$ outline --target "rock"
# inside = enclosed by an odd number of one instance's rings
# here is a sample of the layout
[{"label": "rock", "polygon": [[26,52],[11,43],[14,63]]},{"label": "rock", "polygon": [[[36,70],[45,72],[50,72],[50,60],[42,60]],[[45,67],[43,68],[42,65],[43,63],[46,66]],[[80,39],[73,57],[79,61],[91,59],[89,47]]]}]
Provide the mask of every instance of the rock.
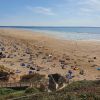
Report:
[{"label": "rock", "polygon": [[37,71],[40,71],[40,69],[37,69]]},{"label": "rock", "polygon": [[23,63],[21,63],[20,66],[25,66],[25,64]]},{"label": "rock", "polygon": [[87,61],[90,62],[88,63],[93,62],[95,61],[91,59]]},{"label": "rock", "polygon": [[1,51],[5,51],[5,48],[3,47],[0,48]]},{"label": "rock", "polygon": [[38,54],[43,54],[43,52],[39,51]]},{"label": "rock", "polygon": [[30,67],[30,70],[35,70],[35,68],[34,67]]},{"label": "rock", "polygon": [[52,56],[51,54],[48,55],[50,59]]},{"label": "rock", "polygon": [[53,57],[53,60],[57,60],[58,58],[57,57]]},{"label": "rock", "polygon": [[65,61],[66,60],[59,59],[59,62],[64,63]]},{"label": "rock", "polygon": [[62,69],[65,69],[65,66],[63,65],[61,65]]},{"label": "rock", "polygon": [[28,47],[25,52],[25,53],[30,54],[30,49]]},{"label": "rock", "polygon": [[52,62],[52,60],[50,59],[48,59],[47,62]]},{"label": "rock", "polygon": [[66,60],[70,60],[70,58],[66,58]]},{"label": "rock", "polygon": [[32,66],[29,64],[27,64],[26,67],[29,68]]},{"label": "rock", "polygon": [[11,54],[10,54],[6,57],[8,58],[12,58],[15,57]]},{"label": "rock", "polygon": [[42,59],[46,59],[45,55]]},{"label": "rock", "polygon": [[23,54],[23,56],[26,56],[26,54]]},{"label": "rock", "polygon": [[20,57],[19,62],[25,60],[21,58]]},{"label": "rock", "polygon": [[96,67],[98,65],[94,64],[90,67]]},{"label": "rock", "polygon": [[4,53],[0,52],[0,56],[1,55]]},{"label": "rock", "polygon": [[80,75],[84,75],[84,70],[81,69],[79,73]]},{"label": "rock", "polygon": [[95,56],[94,59],[97,59]]},{"label": "rock", "polygon": [[13,66],[14,64],[15,63],[10,63],[10,66]]},{"label": "rock", "polygon": [[0,58],[6,58],[6,55],[1,52],[0,53]]}]

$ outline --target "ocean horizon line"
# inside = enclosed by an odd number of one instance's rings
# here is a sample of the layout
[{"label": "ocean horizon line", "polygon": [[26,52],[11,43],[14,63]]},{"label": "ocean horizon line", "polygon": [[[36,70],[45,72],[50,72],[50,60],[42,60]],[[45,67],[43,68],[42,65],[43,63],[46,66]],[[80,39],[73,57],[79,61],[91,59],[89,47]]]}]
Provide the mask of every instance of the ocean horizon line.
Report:
[{"label": "ocean horizon line", "polygon": [[100,28],[100,26],[33,26],[29,25],[31,26],[28,26],[24,25],[26,26],[22,25],[13,25],[11,26],[0,26],[1,27],[19,27],[17,28],[22,27],[27,27],[25,28],[30,27],[45,27],[50,28],[48,27],[53,28],[53,27],[56,28],[71,28],[69,27],[74,28]]}]

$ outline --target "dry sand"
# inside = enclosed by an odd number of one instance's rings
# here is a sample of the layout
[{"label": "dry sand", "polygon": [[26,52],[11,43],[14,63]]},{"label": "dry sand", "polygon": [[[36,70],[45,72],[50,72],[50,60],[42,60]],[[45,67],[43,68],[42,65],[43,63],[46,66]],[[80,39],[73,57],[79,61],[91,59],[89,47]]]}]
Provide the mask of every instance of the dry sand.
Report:
[{"label": "dry sand", "polygon": [[[96,68],[100,67],[100,42],[98,41],[77,41],[63,40],[55,38],[50,36],[44,35],[40,33],[35,33],[30,31],[13,29],[0,29],[0,52],[2,52],[6,57],[1,59],[0,61],[0,65],[4,65],[4,66],[9,68],[15,71],[17,70],[21,72],[17,75],[20,76],[24,74],[28,74],[30,70],[38,73],[47,75],[53,73],[59,73],[63,75],[66,75],[66,73],[68,70],[72,70],[74,74],[75,78],[74,76],[73,80],[84,80],[82,79],[91,80],[100,79],[100,70],[99,72]],[[81,70],[75,70],[71,69],[71,66],[75,66],[79,68],[79,69],[83,69],[85,73],[84,75],[80,75],[79,72]],[[65,66],[63,70],[61,66]],[[2,46],[5,49],[3,50],[2,51]]]}]

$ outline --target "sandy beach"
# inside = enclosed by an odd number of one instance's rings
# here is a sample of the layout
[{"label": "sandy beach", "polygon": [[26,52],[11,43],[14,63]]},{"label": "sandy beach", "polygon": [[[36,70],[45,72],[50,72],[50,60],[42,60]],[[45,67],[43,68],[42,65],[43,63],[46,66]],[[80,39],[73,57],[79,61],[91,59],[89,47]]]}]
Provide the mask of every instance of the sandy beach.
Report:
[{"label": "sandy beach", "polygon": [[[68,70],[72,70],[75,77],[74,76],[73,80],[82,80],[84,79],[89,80],[93,80],[100,79],[100,71],[96,69],[99,68],[100,68],[100,41],[75,41],[58,39],[55,37],[50,36],[48,35],[44,35],[40,33],[35,33],[31,31],[22,30],[12,29],[0,29],[0,51],[4,56],[4,57],[0,59],[0,65],[3,65],[8,68],[12,70],[20,77],[21,75],[28,74],[30,70],[34,72],[47,75],[53,73],[59,73],[62,75],[66,75],[66,72],[68,72]],[[79,73],[80,69],[84,70],[85,75],[80,75]],[[74,66],[78,69],[76,70],[72,69],[72,66]],[[18,73],[15,71],[19,71],[19,73]]]}]

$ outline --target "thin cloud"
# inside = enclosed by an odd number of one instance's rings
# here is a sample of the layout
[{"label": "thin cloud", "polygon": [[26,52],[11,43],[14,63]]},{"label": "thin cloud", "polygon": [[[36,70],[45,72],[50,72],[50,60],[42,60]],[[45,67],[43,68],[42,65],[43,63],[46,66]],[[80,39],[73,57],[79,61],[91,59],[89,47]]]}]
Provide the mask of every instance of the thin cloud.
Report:
[{"label": "thin cloud", "polygon": [[86,12],[87,14],[87,12],[91,14],[92,13],[96,13],[100,12],[100,0],[83,0],[85,1],[80,1],[80,3],[79,3],[81,7],[80,8],[82,12]]},{"label": "thin cloud", "polygon": [[39,7],[32,7],[28,6],[27,8],[35,13],[47,15],[55,15],[55,14],[52,10],[51,8]]}]

